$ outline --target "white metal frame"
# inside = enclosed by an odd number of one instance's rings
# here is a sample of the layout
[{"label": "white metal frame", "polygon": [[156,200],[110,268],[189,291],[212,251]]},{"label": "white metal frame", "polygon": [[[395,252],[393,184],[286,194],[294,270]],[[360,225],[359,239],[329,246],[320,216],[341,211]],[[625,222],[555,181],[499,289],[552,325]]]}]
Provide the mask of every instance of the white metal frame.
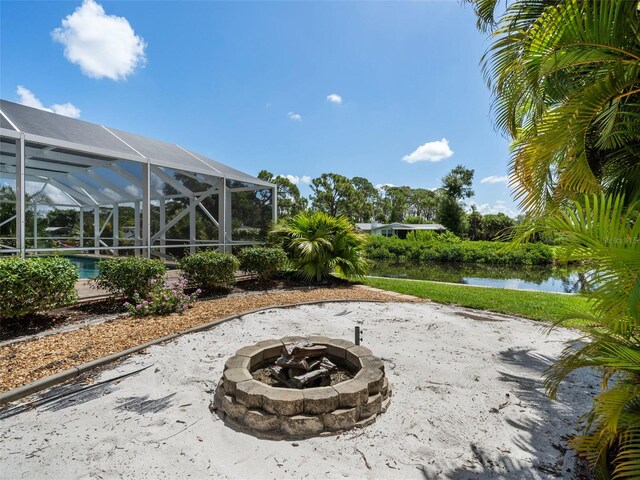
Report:
[{"label": "white metal frame", "polygon": [[[270,189],[272,193],[272,220],[277,221],[277,186],[270,184],[229,187],[227,177],[215,175],[216,170],[190,152],[183,150],[203,163],[203,170],[184,172],[177,166],[169,166],[165,163],[154,162],[133,149],[139,155],[127,154],[61,140],[0,128],[0,139],[4,148],[0,153],[0,173],[15,175],[16,215],[9,219],[0,219],[0,225],[16,220],[16,248],[0,243],[0,254],[9,253],[24,257],[28,254],[65,250],[116,254],[121,250],[132,250],[147,257],[154,255],[165,257],[167,251],[176,248],[187,248],[192,252],[198,248],[213,247],[229,253],[233,246],[256,243],[233,241],[231,216],[232,194],[236,192]],[[50,184],[68,197],[70,203],[57,205],[78,209],[80,213],[80,237],[59,236],[46,238],[76,239],[79,247],[38,248],[37,210],[44,205],[38,201],[26,202],[26,181],[43,183],[42,191]],[[218,239],[196,239],[196,210],[200,210],[218,229]],[[134,239],[119,237],[120,221],[119,207],[134,205]],[[166,233],[185,216],[189,216],[189,237],[181,244],[167,244]],[[162,169],[167,168],[198,180],[210,187],[201,192],[193,192]],[[189,206],[168,221],[166,213],[167,203],[178,197],[189,198]],[[30,204],[34,209],[34,246],[27,249],[26,223],[26,211]],[[170,185],[180,193],[166,196],[152,188],[152,176],[156,176],[163,182]],[[85,212],[93,212],[93,246],[88,246],[84,234]],[[157,232],[151,232],[151,203],[159,205],[160,226]],[[124,160],[141,164],[142,176],[138,178],[120,165]],[[217,217],[201,203],[213,195],[219,196]],[[103,237],[106,225],[110,220],[113,226],[113,237]],[[139,191],[138,195],[114,181],[121,180],[127,185],[133,185]],[[110,170],[111,179],[95,171],[96,167]],[[101,220],[101,210],[108,210],[108,218]],[[122,245],[125,240],[133,240],[134,245]],[[8,141],[15,145],[15,151],[5,148],[11,145]],[[88,183],[82,176],[95,184]]]}]

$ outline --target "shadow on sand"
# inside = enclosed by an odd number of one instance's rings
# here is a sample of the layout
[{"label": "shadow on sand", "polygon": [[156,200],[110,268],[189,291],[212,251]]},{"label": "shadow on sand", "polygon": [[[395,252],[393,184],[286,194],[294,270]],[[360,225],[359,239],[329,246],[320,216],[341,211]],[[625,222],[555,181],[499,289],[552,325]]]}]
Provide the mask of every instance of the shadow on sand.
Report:
[{"label": "shadow on sand", "polygon": [[[432,480],[443,478],[454,480],[477,479],[481,480],[506,479],[574,479],[585,480],[593,478],[585,463],[574,454],[567,446],[568,435],[557,439],[557,442],[549,442],[550,433],[556,428],[561,428],[568,432],[575,432],[581,415],[585,413],[598,383],[596,373],[585,371],[569,376],[558,393],[558,401],[551,400],[545,393],[542,377],[544,372],[555,359],[551,357],[541,355],[528,349],[508,349],[499,354],[499,361],[524,375],[520,375],[499,370],[500,380],[513,385],[515,397],[519,400],[518,407],[523,409],[534,410],[536,414],[523,421],[505,418],[505,422],[521,432],[513,440],[518,447],[530,454],[533,460],[526,463],[515,460],[506,452],[489,452],[477,445],[470,444],[468,456],[470,460],[460,467],[434,475],[426,470],[422,470],[425,479]],[[584,401],[577,403],[566,400],[567,392],[572,391],[575,400],[575,391],[585,390]]]}]

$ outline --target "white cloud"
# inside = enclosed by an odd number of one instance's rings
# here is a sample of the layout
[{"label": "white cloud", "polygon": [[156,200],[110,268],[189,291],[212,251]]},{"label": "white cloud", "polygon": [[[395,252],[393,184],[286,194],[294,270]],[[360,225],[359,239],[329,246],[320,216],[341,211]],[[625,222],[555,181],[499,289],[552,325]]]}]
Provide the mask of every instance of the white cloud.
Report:
[{"label": "white cloud", "polygon": [[291,174],[284,176],[288,179],[294,184],[299,184],[300,180],[298,176],[290,175]]},{"label": "white cloud", "polygon": [[134,73],[137,67],[144,65],[146,60],[144,52],[146,45],[143,39],[136,34],[126,18],[106,14],[103,7],[93,0],[84,0],[82,5],[71,14],[62,20],[62,25],[51,33],[53,40],[65,45],[64,56],[69,61],[80,66],[82,72],[89,77],[99,79],[105,77],[114,80],[121,80]]},{"label": "white cloud", "polygon": [[342,97],[339,95],[334,93],[332,94],[331,94],[326,97],[327,101],[328,101],[335,104],[342,104]]},{"label": "white cloud", "polygon": [[132,185],[128,185],[125,187],[125,191],[135,198],[139,197],[141,194],[141,190],[137,187]]},{"label": "white cloud", "polygon": [[286,178],[294,184],[304,183],[307,184],[311,182],[311,177],[306,175],[301,177],[289,174],[287,175],[278,175],[278,177],[282,177]]},{"label": "white cloud", "polygon": [[19,98],[19,103],[23,105],[67,116],[73,118],[79,118],[81,111],[71,103],[59,104],[54,104],[49,107],[45,107],[41,101],[29,90],[22,86],[18,86],[16,91]]},{"label": "white cloud", "polygon": [[508,179],[508,176],[489,176],[480,180],[480,183],[506,183]]},{"label": "white cloud", "polygon": [[420,161],[437,162],[448,158],[452,156],[454,152],[450,149],[448,140],[445,138],[441,139],[443,140],[428,142],[420,146],[410,154],[404,156],[402,160],[408,163],[415,163]]},{"label": "white cloud", "polygon": [[514,218],[520,213],[506,205],[506,202],[501,200],[497,200],[493,206],[488,203],[478,204],[475,202],[471,202],[471,205],[473,205],[477,208],[478,212],[484,215],[487,214],[493,214],[502,213],[513,218]]},{"label": "white cloud", "polygon": [[302,120],[302,116],[299,114],[291,111],[287,114],[290,119],[296,121],[300,121]]},{"label": "white cloud", "polygon": [[386,183],[384,184],[376,184],[375,187],[378,191],[382,193],[384,187],[394,187],[395,185],[390,183]]}]

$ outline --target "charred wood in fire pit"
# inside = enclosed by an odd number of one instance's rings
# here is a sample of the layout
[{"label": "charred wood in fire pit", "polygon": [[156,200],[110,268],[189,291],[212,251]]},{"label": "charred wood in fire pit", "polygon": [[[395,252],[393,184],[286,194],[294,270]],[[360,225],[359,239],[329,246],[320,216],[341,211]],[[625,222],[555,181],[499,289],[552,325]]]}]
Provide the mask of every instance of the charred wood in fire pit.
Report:
[{"label": "charred wood in fire pit", "polygon": [[307,371],[303,369],[289,368],[287,374],[288,372],[288,376],[290,379],[299,376],[303,375],[308,372]]},{"label": "charred wood in fire pit", "polygon": [[297,388],[303,388],[310,385],[315,382],[322,379],[330,376],[329,371],[323,368],[307,373],[302,375],[291,378],[290,382]]},{"label": "charred wood in fire pit", "polygon": [[300,359],[298,358],[288,358],[281,356],[276,360],[276,364],[281,367],[287,369],[300,369],[305,371],[309,371],[309,365],[305,358]]},{"label": "charred wood in fire pit", "polygon": [[281,355],[288,358],[293,357],[299,358],[300,357],[312,358],[324,355],[326,353],[327,347],[322,345],[315,345],[309,342],[303,341],[285,345],[284,344]]},{"label": "charred wood in fire pit", "polygon": [[284,369],[282,367],[278,366],[273,366],[269,368],[269,372],[273,378],[284,384],[287,384],[289,380],[288,381],[288,376]]},{"label": "charred wood in fire pit", "polygon": [[325,357],[321,358],[319,367],[328,370],[329,372],[333,372],[337,370],[337,366],[332,362]]}]

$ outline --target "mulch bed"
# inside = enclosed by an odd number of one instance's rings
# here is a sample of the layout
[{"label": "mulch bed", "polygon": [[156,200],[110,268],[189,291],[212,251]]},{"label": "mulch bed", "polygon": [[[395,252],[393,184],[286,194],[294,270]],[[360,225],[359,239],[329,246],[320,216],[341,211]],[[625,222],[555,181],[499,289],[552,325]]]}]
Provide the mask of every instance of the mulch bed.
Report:
[{"label": "mulch bed", "polygon": [[[278,305],[327,300],[359,300],[398,301],[395,297],[380,291],[342,286],[340,287],[282,291],[272,290],[259,294],[219,298],[197,302],[193,308],[182,314],[138,318],[123,316],[103,323],[86,326],[80,329],[7,345],[0,348],[0,393],[86,362],[91,361],[188,328],[246,311]],[[415,299],[417,303],[423,300]]]},{"label": "mulch bed", "polygon": [[[126,313],[126,309],[123,305],[123,300],[108,298],[82,302],[72,306],[56,309],[48,312],[35,314],[15,320],[3,320],[0,324],[0,341],[12,340],[70,326],[84,324],[107,314],[119,314]],[[223,298],[230,294],[239,294],[269,290],[278,290],[309,286],[290,278],[282,278],[274,280],[265,285],[252,278],[244,278],[239,280],[232,290],[222,289],[203,293],[203,296],[214,298]],[[332,286],[346,286],[349,282],[336,278],[332,278]]]}]

